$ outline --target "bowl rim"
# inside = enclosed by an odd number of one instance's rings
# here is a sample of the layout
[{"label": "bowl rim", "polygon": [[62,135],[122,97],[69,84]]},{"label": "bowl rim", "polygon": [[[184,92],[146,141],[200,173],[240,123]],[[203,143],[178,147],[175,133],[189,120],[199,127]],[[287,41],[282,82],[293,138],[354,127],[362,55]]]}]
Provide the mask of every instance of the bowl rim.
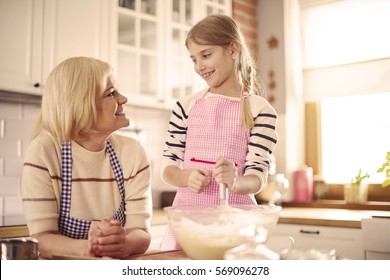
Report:
[{"label": "bowl rim", "polygon": [[[187,205],[183,205],[167,206],[162,209],[167,213],[174,211],[172,210],[177,210],[174,212],[201,212],[207,210],[211,210],[215,211],[220,209],[221,205],[217,204],[204,204],[206,205],[198,204],[185,204]],[[279,214],[281,212],[282,208],[281,206],[272,204],[232,204],[227,207],[234,208],[245,209],[257,211],[261,211],[264,210],[264,213],[275,213]]]}]

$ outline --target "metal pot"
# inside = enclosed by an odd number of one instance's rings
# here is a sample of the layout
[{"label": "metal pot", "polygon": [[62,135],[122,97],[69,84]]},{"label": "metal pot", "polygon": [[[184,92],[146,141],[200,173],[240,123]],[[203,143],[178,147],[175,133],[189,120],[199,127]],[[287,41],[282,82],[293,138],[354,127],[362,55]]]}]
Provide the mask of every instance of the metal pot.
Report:
[{"label": "metal pot", "polygon": [[39,256],[38,249],[38,240],[31,238],[20,238],[16,239],[1,239],[1,260],[37,260]]}]

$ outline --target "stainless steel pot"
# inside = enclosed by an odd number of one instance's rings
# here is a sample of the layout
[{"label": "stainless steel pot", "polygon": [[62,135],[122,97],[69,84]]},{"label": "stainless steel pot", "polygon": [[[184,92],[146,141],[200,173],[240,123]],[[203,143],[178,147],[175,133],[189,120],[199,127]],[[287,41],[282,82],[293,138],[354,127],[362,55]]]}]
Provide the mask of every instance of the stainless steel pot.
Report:
[{"label": "stainless steel pot", "polygon": [[16,239],[1,239],[1,260],[37,260],[39,256],[38,249],[38,242],[36,239],[28,238],[20,238]]}]

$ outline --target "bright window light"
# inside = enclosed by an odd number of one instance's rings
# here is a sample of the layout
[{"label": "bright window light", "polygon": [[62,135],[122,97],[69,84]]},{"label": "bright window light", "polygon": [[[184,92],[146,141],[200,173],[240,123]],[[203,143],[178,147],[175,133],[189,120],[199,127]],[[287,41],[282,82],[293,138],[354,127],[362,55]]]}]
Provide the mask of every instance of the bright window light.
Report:
[{"label": "bright window light", "polygon": [[323,175],[327,182],[332,183],[348,183],[357,173],[360,168],[364,173],[368,172],[371,176],[367,182],[376,183],[381,183],[384,177],[383,175],[376,172],[385,160],[386,152],[390,150],[390,117],[389,113],[390,99],[390,93],[383,93],[348,97],[329,98],[321,100],[322,141]]},{"label": "bright window light", "polygon": [[389,34],[390,18],[390,0],[349,0],[347,1],[337,1],[317,6],[302,10],[302,25],[304,60],[303,63],[304,68],[315,68],[377,59],[379,58],[390,57],[390,38]]}]

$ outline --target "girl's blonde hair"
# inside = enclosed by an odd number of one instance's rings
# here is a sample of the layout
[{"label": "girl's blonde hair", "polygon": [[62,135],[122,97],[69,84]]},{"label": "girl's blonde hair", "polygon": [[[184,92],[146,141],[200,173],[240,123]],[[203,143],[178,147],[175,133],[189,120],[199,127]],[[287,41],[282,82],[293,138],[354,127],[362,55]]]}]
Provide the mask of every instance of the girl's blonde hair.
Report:
[{"label": "girl's blonde hair", "polygon": [[85,57],[74,57],[65,60],[52,70],[47,79],[44,92],[42,99],[42,107],[40,115],[32,135],[33,138],[39,134],[45,132],[51,135],[57,143],[68,142],[73,139],[80,139],[83,135],[92,131],[97,119],[97,110],[96,101],[103,93],[107,84],[107,80],[112,72],[111,66],[107,63],[96,59]]},{"label": "girl's blonde hair", "polygon": [[[241,85],[246,93],[263,96],[263,87],[262,82],[257,75],[255,63],[249,51],[244,38],[240,30],[238,23],[232,18],[225,15],[216,14],[207,16],[192,27],[187,36],[185,43],[187,49],[190,42],[193,42],[200,45],[216,45],[228,48],[232,44],[237,44],[239,47],[239,55],[236,61],[236,69],[235,74],[238,81]],[[253,121],[253,117],[250,110],[250,105],[247,98],[244,98],[244,103],[241,122],[244,127],[252,128],[254,124]]]}]

